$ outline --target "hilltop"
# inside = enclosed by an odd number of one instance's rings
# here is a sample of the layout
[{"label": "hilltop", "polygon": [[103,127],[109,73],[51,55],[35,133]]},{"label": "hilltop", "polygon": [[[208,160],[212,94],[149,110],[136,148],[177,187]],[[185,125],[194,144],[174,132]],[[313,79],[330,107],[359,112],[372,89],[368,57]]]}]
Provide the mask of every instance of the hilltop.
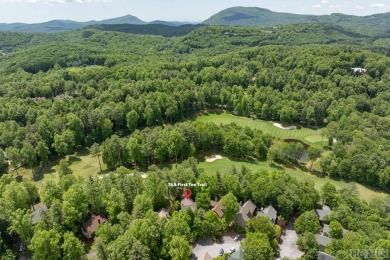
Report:
[{"label": "hilltop", "polygon": [[136,25],[146,24],[146,22],[134,16],[130,15],[109,19],[98,21],[94,21],[80,22],[69,20],[54,20],[46,22],[40,23],[31,24],[23,23],[13,23],[9,24],[5,23],[0,23],[0,31],[19,32],[56,32],[72,30],[76,30],[90,25],[103,24],[138,24]]},{"label": "hilltop", "polygon": [[275,12],[267,9],[254,7],[232,7],[224,10],[212,16],[203,22],[204,24],[215,25],[246,26],[270,26],[303,23],[329,23],[343,27],[365,35],[377,35],[385,33],[388,29],[390,25],[390,13],[377,14],[366,16],[359,16],[347,15],[339,13],[334,13],[330,15],[304,15],[287,13]]}]

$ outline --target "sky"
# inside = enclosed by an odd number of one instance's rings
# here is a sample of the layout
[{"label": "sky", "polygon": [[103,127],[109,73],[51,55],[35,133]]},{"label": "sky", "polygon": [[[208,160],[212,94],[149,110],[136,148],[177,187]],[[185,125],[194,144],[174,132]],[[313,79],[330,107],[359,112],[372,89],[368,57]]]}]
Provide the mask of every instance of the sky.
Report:
[{"label": "sky", "polygon": [[47,21],[57,19],[68,19],[77,21],[100,20],[118,17],[130,14],[136,16],[145,21],[161,20],[172,21],[180,21],[201,22],[218,12],[229,7],[237,6],[258,7],[266,8],[273,11],[294,13],[301,14],[316,14],[314,15],[337,13],[342,13],[354,15],[368,15],[378,13],[390,12],[390,0],[351,0],[347,1],[329,0],[231,0],[0,0],[0,23],[8,23],[17,22],[34,23]]}]

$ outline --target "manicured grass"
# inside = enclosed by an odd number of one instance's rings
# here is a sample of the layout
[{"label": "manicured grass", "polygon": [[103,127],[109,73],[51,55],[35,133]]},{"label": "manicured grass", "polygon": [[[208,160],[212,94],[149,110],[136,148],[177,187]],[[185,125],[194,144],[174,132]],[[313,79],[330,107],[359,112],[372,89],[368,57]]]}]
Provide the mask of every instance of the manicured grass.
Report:
[{"label": "manicured grass", "polygon": [[[92,176],[96,176],[100,173],[100,169],[98,159],[91,156],[88,149],[84,148],[79,150],[74,154],[67,157],[74,176],[86,178]],[[49,165],[44,168],[40,174],[39,178],[38,185],[48,180],[52,180],[57,182],[59,180],[59,176],[57,171],[58,167],[59,159],[57,159]],[[22,176],[23,178],[32,179],[32,173],[30,168],[23,167],[18,170],[19,176]],[[107,173],[107,167],[102,161],[101,157],[100,159],[102,166],[103,173]],[[16,176],[16,170],[11,173]]]},{"label": "manicured grass", "polygon": [[[229,173],[234,164],[237,170],[240,170],[242,165],[246,166],[246,167],[252,171],[265,170],[270,171],[274,171],[283,170],[287,173],[291,175],[300,181],[310,180],[314,182],[315,186],[318,190],[327,182],[331,183],[338,188],[336,189],[351,188],[352,183],[348,183],[343,181],[338,181],[327,178],[321,178],[311,174],[303,171],[297,168],[286,168],[282,166],[278,165],[272,166],[267,162],[252,161],[248,162],[242,161],[234,161],[229,159],[225,157],[225,158],[211,162],[200,162],[198,166],[199,168],[203,169],[205,173],[214,174],[217,170],[224,174]],[[355,184],[361,198],[369,202],[374,199],[383,199],[389,195],[387,194],[364,186],[356,183]]]},{"label": "manicured grass", "polygon": [[319,130],[312,129],[303,127],[300,129],[291,130],[287,130],[281,129],[273,125],[274,122],[248,118],[244,117],[241,117],[226,113],[216,114],[212,113],[207,115],[202,115],[196,118],[196,121],[203,122],[212,122],[218,125],[223,124],[235,123],[240,126],[247,126],[251,128],[258,129],[264,132],[278,138],[285,139],[297,139],[302,141],[310,145],[313,145],[319,147],[326,145],[328,141],[326,137],[322,138],[320,134]]}]

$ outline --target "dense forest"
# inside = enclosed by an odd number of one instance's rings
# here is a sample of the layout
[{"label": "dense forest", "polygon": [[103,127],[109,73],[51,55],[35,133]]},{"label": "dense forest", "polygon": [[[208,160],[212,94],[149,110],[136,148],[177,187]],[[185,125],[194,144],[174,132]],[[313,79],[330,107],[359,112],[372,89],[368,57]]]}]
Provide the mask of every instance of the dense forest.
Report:
[{"label": "dense forest", "polygon": [[[0,33],[0,259],[15,259],[21,246],[32,259],[84,259],[86,251],[80,240],[81,234],[79,226],[92,214],[104,214],[110,220],[98,229],[93,245],[99,259],[189,259],[192,248],[189,244],[207,236],[218,240],[225,231],[235,229],[231,218],[237,211],[240,201],[252,200],[259,208],[274,204],[284,222],[297,213],[311,221],[298,221],[299,247],[305,252],[304,259],[317,259],[318,245],[313,237],[319,228],[318,219],[309,218],[323,202],[334,209],[326,223],[352,231],[344,236],[334,235],[334,241],[325,251],[341,259],[349,259],[347,250],[377,248],[390,250],[389,232],[390,212],[389,201],[375,201],[368,203],[358,198],[355,189],[336,190],[331,184],[325,184],[319,192],[311,182],[300,182],[283,172],[251,171],[245,168],[210,175],[198,169],[195,156],[219,151],[233,158],[273,162],[295,166],[305,147],[299,143],[288,143],[258,130],[233,124],[223,125],[195,122],[190,119],[209,110],[225,110],[235,115],[321,129],[322,136],[331,140],[321,149],[327,152],[322,156],[319,150],[310,149],[312,159],[318,159],[322,176],[368,185],[390,192],[390,95],[388,83],[390,79],[390,61],[384,40],[361,36],[327,24],[304,24],[270,28],[202,26],[181,37],[168,37],[109,31],[99,27],[55,34]],[[8,172],[25,165],[36,175],[50,162],[72,154],[81,147],[90,147],[93,154],[105,164],[112,173],[103,178],[75,178],[64,159],[60,164],[60,180],[38,183],[12,175]],[[256,217],[244,228],[237,231],[247,234],[243,244],[246,259],[258,259],[257,245],[262,244],[262,259],[271,259],[278,254],[277,244],[283,225],[272,225],[261,217]],[[181,191],[166,184],[172,182],[191,182],[208,183],[208,187],[199,187],[193,191],[198,210],[178,211]],[[225,217],[220,219],[209,209],[210,199],[223,198]],[[31,223],[31,210],[38,201],[48,207],[37,223]],[[159,218],[156,212],[163,208],[169,209],[171,218]],[[148,168],[148,177],[144,180],[138,171],[139,167]],[[352,68],[365,68],[366,73],[353,73]],[[169,168],[157,166],[175,164]]]}]

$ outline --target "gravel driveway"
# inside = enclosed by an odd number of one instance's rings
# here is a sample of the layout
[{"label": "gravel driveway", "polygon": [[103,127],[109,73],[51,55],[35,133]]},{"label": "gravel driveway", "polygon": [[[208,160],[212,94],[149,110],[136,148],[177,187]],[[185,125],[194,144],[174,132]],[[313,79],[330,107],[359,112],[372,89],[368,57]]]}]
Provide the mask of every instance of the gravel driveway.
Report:
[{"label": "gravel driveway", "polygon": [[230,234],[228,235],[223,235],[222,238],[221,243],[216,243],[211,239],[210,238],[204,239],[197,241],[193,250],[194,255],[197,257],[208,252],[210,256],[214,258],[218,256],[219,255],[219,251],[222,247],[223,248],[226,254],[233,246],[237,251],[239,249],[241,242],[241,240],[235,242],[234,239],[235,234]]},{"label": "gravel driveway", "polygon": [[299,250],[296,244],[298,239],[298,236],[294,228],[293,224],[295,220],[295,218],[291,218],[287,226],[285,228],[282,233],[281,239],[281,243],[279,244],[280,256],[279,260],[280,259],[284,257],[288,257],[294,259],[296,259],[300,257],[304,254],[303,252]]}]

